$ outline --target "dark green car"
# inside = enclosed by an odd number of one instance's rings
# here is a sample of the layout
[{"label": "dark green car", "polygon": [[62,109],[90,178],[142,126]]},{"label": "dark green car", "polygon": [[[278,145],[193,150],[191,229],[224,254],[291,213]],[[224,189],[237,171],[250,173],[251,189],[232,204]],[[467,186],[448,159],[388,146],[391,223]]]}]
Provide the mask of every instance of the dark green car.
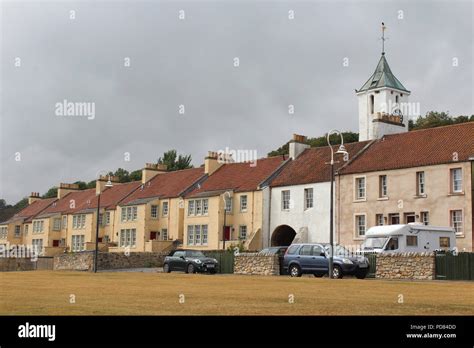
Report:
[{"label": "dark green car", "polygon": [[207,273],[216,274],[218,267],[218,262],[216,259],[207,257],[200,251],[194,250],[176,250],[169,255],[165,257],[163,268],[164,272],[168,273],[172,271],[183,271],[187,273]]}]

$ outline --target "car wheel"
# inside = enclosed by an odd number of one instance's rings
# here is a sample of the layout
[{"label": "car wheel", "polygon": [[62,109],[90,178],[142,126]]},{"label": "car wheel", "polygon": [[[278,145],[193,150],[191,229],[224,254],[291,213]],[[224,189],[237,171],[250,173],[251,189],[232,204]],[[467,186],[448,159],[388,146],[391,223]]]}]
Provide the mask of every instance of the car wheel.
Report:
[{"label": "car wheel", "polygon": [[212,274],[216,274],[216,270],[210,270],[209,273]]},{"label": "car wheel", "polygon": [[315,273],[314,276],[320,278],[324,276],[324,274],[320,273]]},{"label": "car wheel", "polygon": [[189,264],[187,267],[187,272],[185,273],[195,273],[195,268],[193,264]]},{"label": "car wheel", "polygon": [[339,279],[343,277],[343,275],[341,267],[337,265],[334,265],[333,268],[332,273],[332,277],[336,279]]},{"label": "car wheel", "polygon": [[291,277],[301,277],[302,274],[301,271],[300,267],[297,265],[291,265],[289,269],[289,273]]},{"label": "car wheel", "polygon": [[164,273],[170,273],[171,271],[169,264],[164,264],[163,269]]},{"label": "car wheel", "polygon": [[357,279],[362,279],[366,278],[367,274],[368,273],[363,271],[361,272],[357,272],[355,275]]}]

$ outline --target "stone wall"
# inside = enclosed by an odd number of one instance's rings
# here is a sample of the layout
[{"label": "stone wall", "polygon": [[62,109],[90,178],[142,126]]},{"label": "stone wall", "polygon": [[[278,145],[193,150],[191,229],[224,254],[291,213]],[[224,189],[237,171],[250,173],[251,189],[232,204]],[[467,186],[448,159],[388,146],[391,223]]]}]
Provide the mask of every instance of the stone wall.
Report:
[{"label": "stone wall", "polygon": [[240,274],[263,275],[280,275],[280,270],[279,257],[276,255],[259,255],[256,253],[241,253],[235,256],[234,261],[234,274]]},{"label": "stone wall", "polygon": [[[151,252],[133,252],[128,255],[121,253],[105,253],[99,252],[98,259],[98,270],[105,270],[111,269],[134,268],[162,267],[165,255],[167,254]],[[93,271],[94,252],[82,252],[80,253],[70,253],[56,256],[54,262],[54,270],[68,270],[89,271]]]},{"label": "stone wall", "polygon": [[0,272],[13,271],[26,271],[35,270],[36,268],[36,262],[32,261],[32,259],[30,258],[2,258],[4,257],[0,258]]},{"label": "stone wall", "polygon": [[430,280],[435,279],[435,257],[434,253],[392,253],[388,254],[378,254],[376,260],[376,278],[391,279],[411,279]]}]

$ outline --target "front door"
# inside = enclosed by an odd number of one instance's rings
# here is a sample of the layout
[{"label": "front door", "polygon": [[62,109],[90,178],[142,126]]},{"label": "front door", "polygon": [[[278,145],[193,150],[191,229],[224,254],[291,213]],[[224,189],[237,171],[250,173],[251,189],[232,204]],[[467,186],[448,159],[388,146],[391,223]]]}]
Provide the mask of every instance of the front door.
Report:
[{"label": "front door", "polygon": [[157,238],[157,233],[156,231],[152,231],[151,233],[150,231],[150,240],[156,240]]},{"label": "front door", "polygon": [[225,226],[224,229],[224,235],[225,241],[231,240],[230,235],[231,230],[230,226]]},{"label": "front door", "polygon": [[60,243],[60,240],[53,240],[53,247],[59,247]]}]

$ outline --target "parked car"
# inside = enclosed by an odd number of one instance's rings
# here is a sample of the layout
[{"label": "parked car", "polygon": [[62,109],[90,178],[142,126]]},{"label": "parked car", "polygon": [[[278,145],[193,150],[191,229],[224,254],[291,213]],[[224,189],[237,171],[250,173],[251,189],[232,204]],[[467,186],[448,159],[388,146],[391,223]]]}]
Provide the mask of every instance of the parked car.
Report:
[{"label": "parked car", "polygon": [[[323,243],[317,244],[294,244],[289,247],[284,257],[284,270],[289,273],[291,277],[299,277],[303,274],[313,274],[317,277],[321,277],[329,273],[329,258],[330,244]],[[333,258],[333,270],[332,274],[333,278],[341,278],[345,275],[353,275],[360,279],[365,278],[369,270],[369,263],[367,258],[363,256],[354,256],[346,249],[342,246],[337,245],[333,246],[335,250]]]},{"label": "parked car", "polygon": [[375,226],[368,229],[365,234],[365,239],[361,246],[361,253],[371,252],[380,253],[409,252],[431,252],[435,250],[454,250],[456,247],[456,239],[455,230],[451,227],[442,227],[428,226],[418,223],[412,223],[408,224],[402,224],[379,226]]},{"label": "parked car", "polygon": [[218,265],[218,261],[216,259],[207,257],[200,251],[194,250],[176,250],[169,255],[165,257],[164,262],[163,269],[166,274],[172,271],[183,271],[187,273],[194,273],[199,272],[203,273],[207,272],[213,274],[217,272]]}]

